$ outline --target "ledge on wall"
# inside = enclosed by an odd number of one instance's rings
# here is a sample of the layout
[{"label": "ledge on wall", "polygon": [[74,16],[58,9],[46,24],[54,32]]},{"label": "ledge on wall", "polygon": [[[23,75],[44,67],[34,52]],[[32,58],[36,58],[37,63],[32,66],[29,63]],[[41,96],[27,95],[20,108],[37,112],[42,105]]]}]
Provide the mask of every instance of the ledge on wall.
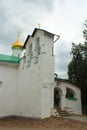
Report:
[{"label": "ledge on wall", "polygon": [[67,97],[67,99],[72,101],[77,100],[77,98],[73,98]]}]

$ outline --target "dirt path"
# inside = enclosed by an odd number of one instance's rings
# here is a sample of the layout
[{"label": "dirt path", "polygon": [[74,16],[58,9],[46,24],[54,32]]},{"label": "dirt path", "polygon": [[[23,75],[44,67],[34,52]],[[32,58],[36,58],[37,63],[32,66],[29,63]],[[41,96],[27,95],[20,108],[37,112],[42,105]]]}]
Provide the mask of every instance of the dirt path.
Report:
[{"label": "dirt path", "polygon": [[41,119],[43,120],[28,119],[18,118],[14,118],[0,119],[0,127],[19,127],[17,128],[21,127],[26,128],[26,127],[33,128],[63,128],[72,129],[74,128],[83,130],[87,130],[87,122],[75,121],[75,120],[60,118],[62,117],[49,117],[51,118]]}]

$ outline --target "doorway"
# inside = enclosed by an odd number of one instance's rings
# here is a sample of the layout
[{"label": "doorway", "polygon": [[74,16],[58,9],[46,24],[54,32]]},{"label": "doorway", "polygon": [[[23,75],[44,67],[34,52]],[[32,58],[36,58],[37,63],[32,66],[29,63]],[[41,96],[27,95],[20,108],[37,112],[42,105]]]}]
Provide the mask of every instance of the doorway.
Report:
[{"label": "doorway", "polygon": [[60,89],[56,87],[55,89],[54,87],[54,107],[60,107],[60,106],[61,94],[60,96],[61,92],[60,94]]}]

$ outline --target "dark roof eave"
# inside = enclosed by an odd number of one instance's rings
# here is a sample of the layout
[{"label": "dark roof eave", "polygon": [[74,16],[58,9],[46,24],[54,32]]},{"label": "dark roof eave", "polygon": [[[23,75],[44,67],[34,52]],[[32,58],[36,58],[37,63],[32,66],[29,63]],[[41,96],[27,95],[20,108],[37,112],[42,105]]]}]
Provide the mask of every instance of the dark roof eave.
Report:
[{"label": "dark roof eave", "polygon": [[29,38],[30,38],[30,35],[28,35],[24,43],[23,48],[24,50],[25,48],[25,47]]},{"label": "dark roof eave", "polygon": [[32,36],[33,38],[37,30],[43,31],[53,35],[56,35],[45,30],[37,28],[35,28],[32,34]]}]

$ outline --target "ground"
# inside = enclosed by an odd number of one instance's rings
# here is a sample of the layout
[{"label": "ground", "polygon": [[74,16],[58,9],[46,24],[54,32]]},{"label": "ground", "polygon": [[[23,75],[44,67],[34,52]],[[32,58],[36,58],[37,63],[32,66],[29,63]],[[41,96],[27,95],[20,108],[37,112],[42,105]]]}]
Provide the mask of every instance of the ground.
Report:
[{"label": "ground", "polygon": [[75,128],[76,129],[87,130],[87,122],[85,121],[81,122],[83,121],[78,121],[65,118],[59,117],[51,117],[49,118],[48,118],[40,120],[33,119],[23,118],[12,118],[0,119],[0,127],[14,127],[21,128],[19,127],[24,128],[28,128],[26,127],[31,128],[64,128],[70,130]]}]

